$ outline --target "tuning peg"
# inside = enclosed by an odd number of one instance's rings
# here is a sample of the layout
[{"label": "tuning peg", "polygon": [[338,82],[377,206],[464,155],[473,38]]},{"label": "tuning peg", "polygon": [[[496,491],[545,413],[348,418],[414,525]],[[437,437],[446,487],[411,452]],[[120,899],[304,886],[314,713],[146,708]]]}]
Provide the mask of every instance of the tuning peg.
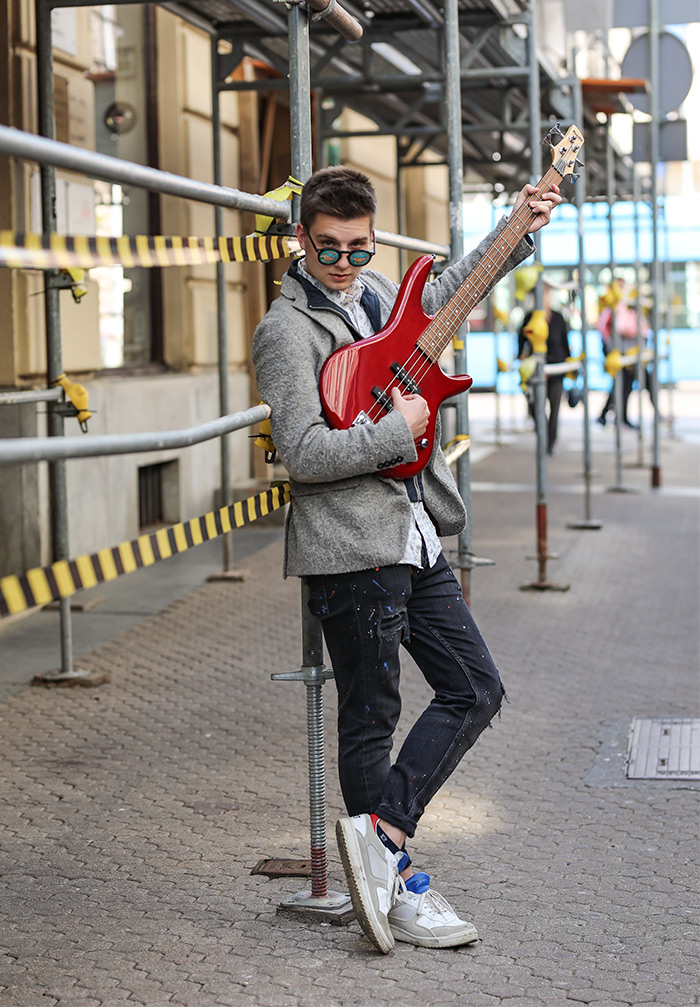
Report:
[{"label": "tuning peg", "polygon": [[571,184],[574,184],[580,177],[580,172],[576,172],[578,173],[573,173],[569,176],[570,178]]},{"label": "tuning peg", "polygon": [[584,162],[578,157],[576,157],[575,162],[575,166],[578,167],[582,167],[584,166]]},{"label": "tuning peg", "polygon": [[555,146],[555,137],[564,138],[564,133],[560,130],[560,125],[557,121],[550,129],[542,141],[542,144],[551,147]]}]

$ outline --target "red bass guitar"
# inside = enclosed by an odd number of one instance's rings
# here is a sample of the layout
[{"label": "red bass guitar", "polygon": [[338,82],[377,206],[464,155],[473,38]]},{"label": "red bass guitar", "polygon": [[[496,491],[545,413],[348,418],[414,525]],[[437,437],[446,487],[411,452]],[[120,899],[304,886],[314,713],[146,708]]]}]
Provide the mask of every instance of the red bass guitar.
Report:
[{"label": "red bass guitar", "polygon": [[[442,371],[438,361],[454,334],[486,292],[531,225],[534,215],[527,202],[513,213],[497,238],[448,302],[432,318],[422,310],[422,292],[433,263],[433,256],[422,256],[409,268],[400,287],[395,304],[385,327],[373,336],[342,347],[332,353],[325,362],[320,377],[320,394],[326,417],[334,429],[347,429],[361,423],[375,423],[391,410],[391,389],[396,386],[404,393],[421,394],[430,406],[430,421],[424,435],[416,441],[418,460],[385,469],[381,475],[394,478],[408,478],[422,470],[428,462],[434,446],[437,409],[443,401],[469,389],[473,381],[469,375],[449,376]],[[569,174],[576,180],[575,168],[582,164],[578,157],[583,141],[579,128],[571,126],[558,144],[551,143],[553,163],[537,185],[536,199]]]}]

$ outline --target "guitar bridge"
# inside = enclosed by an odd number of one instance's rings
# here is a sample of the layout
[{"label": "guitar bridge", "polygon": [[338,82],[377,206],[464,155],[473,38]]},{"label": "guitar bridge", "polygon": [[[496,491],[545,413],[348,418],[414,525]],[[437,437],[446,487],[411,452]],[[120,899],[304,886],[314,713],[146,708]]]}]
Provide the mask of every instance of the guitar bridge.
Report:
[{"label": "guitar bridge", "polygon": [[418,384],[405,369],[402,365],[395,361],[390,365],[391,369],[395,374],[398,379],[408,392],[414,394],[421,395],[420,387]]},{"label": "guitar bridge", "polygon": [[368,424],[372,422],[369,416],[365,410],[361,410],[353,421],[351,427],[358,425]]},{"label": "guitar bridge", "polygon": [[377,401],[387,412],[391,411],[393,407],[390,395],[388,395],[378,386],[374,386],[371,391],[371,393]]}]

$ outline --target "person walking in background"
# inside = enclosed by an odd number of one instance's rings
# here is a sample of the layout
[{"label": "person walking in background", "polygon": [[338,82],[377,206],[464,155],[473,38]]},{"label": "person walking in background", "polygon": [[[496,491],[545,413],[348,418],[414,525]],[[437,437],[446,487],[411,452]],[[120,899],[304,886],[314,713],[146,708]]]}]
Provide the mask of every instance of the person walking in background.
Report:
[{"label": "person walking in background", "polygon": [[[604,355],[607,357],[613,347],[612,325],[614,320],[615,331],[618,341],[618,348],[623,356],[638,349],[638,317],[636,309],[629,301],[622,298],[614,309],[608,306],[602,310],[596,325],[601,334]],[[622,368],[622,391],[621,418],[623,425],[636,430],[636,425],[629,418],[627,412],[629,398],[637,376],[637,366],[636,362]],[[596,421],[602,426],[606,425],[608,412],[615,410],[615,380],[602,410]],[[648,371],[644,367],[645,383],[654,407],[653,386]],[[643,318],[643,338],[645,342],[650,330],[645,318]]]},{"label": "person walking in background", "polygon": [[[545,283],[543,287],[543,308],[548,329],[546,356],[546,363],[551,364],[565,362],[571,355],[568,336],[568,327],[563,315],[551,307],[551,288]],[[564,375],[547,375],[546,388],[548,406],[547,419],[547,453],[552,455],[557,438],[559,413],[563,389]],[[526,330],[534,312],[530,311],[525,317],[518,335],[518,358],[523,359],[532,354],[532,346],[527,336]],[[534,419],[534,403],[530,401],[529,410]]]}]

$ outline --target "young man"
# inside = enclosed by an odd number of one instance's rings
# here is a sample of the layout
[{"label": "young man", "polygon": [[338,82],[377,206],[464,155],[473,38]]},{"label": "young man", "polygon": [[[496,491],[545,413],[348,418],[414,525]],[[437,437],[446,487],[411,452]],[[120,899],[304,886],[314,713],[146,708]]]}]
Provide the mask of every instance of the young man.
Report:
[{"label": "young man", "polygon": [[[398,460],[417,460],[415,441],[427,430],[430,405],[419,395],[391,390],[393,409],[378,421],[336,431],[326,422],[319,394],[319,374],[328,355],[339,347],[374,334],[386,323],[397,296],[398,285],[366,267],[374,254],[375,193],[368,178],[356,171],[338,165],[315,173],[304,185],[297,235],[305,255],[284,276],[280,294],[255,332],[253,354],[259,393],[271,407],[272,438],[290,476],[292,500],[286,528],[285,573],[306,579],[312,613],[321,620],[338,693],[339,775],[348,817],[338,821],[336,833],[356,915],[367,937],[385,954],[400,940],[427,947],[455,946],[479,939],[473,924],[460,920],[445,900],[431,888],[428,874],[414,872],[405,849],[427,804],[499,709],[504,691],[497,670],[463,600],[459,586],[441,552],[439,536],[459,534],[466,522],[465,509],[440,447],[439,417],[432,457],[420,475],[406,481],[380,477],[380,472]],[[389,756],[400,709],[399,648],[405,645],[436,695],[410,731],[393,766]],[[424,287],[423,307],[430,315],[447,302],[505,225],[504,220],[475,250]],[[532,203],[534,231],[546,223],[560,196],[553,190]],[[532,241],[524,238],[494,282],[532,253]],[[515,206],[533,198],[534,186],[524,186]]]}]

